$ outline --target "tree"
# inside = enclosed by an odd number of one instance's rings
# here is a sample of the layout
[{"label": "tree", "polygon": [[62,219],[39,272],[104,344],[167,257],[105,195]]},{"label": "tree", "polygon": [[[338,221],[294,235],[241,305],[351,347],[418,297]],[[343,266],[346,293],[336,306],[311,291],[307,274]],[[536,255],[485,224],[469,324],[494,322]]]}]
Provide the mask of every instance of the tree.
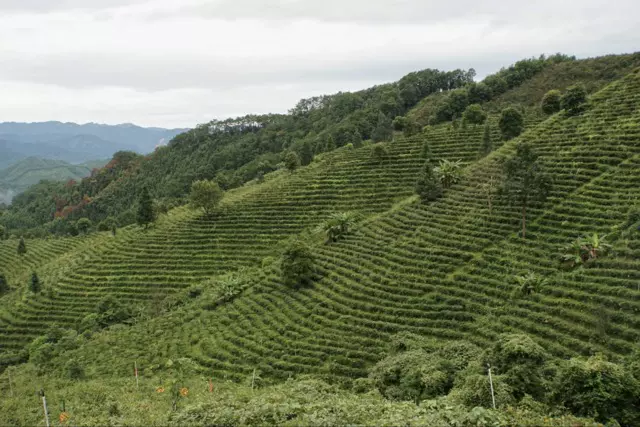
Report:
[{"label": "tree", "polygon": [[8,282],[4,273],[0,273],[0,295],[1,295],[11,290],[10,289]]},{"label": "tree", "polygon": [[0,225],[0,240],[2,240],[6,239],[6,228],[4,226]]},{"label": "tree", "polygon": [[302,286],[310,284],[313,278],[315,259],[309,247],[304,243],[300,241],[294,241],[287,249],[284,253],[281,262],[281,269],[283,281],[287,286],[294,288],[298,288]]},{"label": "tree", "polygon": [[335,140],[332,135],[329,135],[326,142],[325,151],[328,152],[335,150],[337,148]]},{"label": "tree", "polygon": [[395,131],[402,131],[404,130],[406,125],[407,125],[407,118],[403,116],[398,116],[393,120],[392,124]]},{"label": "tree", "polygon": [[584,237],[580,237],[572,242],[564,248],[563,260],[573,267],[580,264],[586,264],[606,254],[608,250],[610,250],[612,246],[606,242],[606,235],[598,235],[598,233],[593,233],[593,235]]},{"label": "tree", "polygon": [[[635,426],[640,425],[640,410],[637,403],[640,398],[640,379],[636,378],[628,368],[622,365],[610,362],[603,355],[596,355],[586,359],[577,357],[560,363],[555,383],[552,388],[552,400],[555,404],[564,406],[578,416],[594,417],[596,421],[605,422],[614,419],[626,426]],[[616,423],[610,425],[621,425]]]},{"label": "tree", "polygon": [[29,290],[33,293],[39,293],[41,289],[41,284],[38,276],[36,272],[32,272],[31,278],[29,284]]},{"label": "tree", "polygon": [[311,144],[309,140],[305,140],[302,145],[300,151],[300,159],[301,165],[305,166],[310,164],[313,160],[314,155],[313,150]]},{"label": "tree", "polygon": [[487,117],[486,113],[483,111],[482,107],[478,104],[470,104],[465,110],[463,114],[463,118],[465,123],[472,124],[482,124],[486,121]]},{"label": "tree", "polygon": [[441,181],[436,176],[429,160],[427,160],[424,165],[421,173],[416,184],[416,192],[424,203],[436,200],[442,196],[443,192]]},{"label": "tree", "polygon": [[486,156],[487,155],[492,152],[493,146],[492,148],[491,133],[490,126],[489,122],[486,122],[484,129],[483,137],[482,142],[482,146],[481,153]]},{"label": "tree", "polygon": [[374,144],[371,150],[371,157],[374,161],[378,163],[382,163],[386,158],[388,154],[386,147],[383,143]]},{"label": "tree", "polygon": [[541,102],[541,110],[546,114],[550,115],[560,111],[561,107],[561,92],[555,89],[547,92],[544,96]]},{"label": "tree", "polygon": [[432,155],[430,147],[428,140],[425,140],[423,144],[421,154],[421,158],[425,160],[430,160]]},{"label": "tree", "polygon": [[434,173],[437,178],[441,183],[443,188],[446,189],[460,181],[463,175],[462,164],[460,160],[454,161],[450,161],[445,159],[440,161],[439,165],[434,169]]},{"label": "tree", "polygon": [[373,142],[387,141],[391,139],[393,135],[393,128],[392,121],[384,114],[380,112],[378,119],[377,124],[375,128],[372,133],[372,138]]},{"label": "tree", "polygon": [[330,218],[324,221],[316,228],[316,232],[322,232],[326,234],[327,238],[327,242],[335,242],[349,233],[350,229],[354,225],[357,218],[356,214],[352,212],[344,212],[340,213],[335,213],[330,216]]},{"label": "tree", "polygon": [[568,88],[563,96],[562,95],[560,102],[562,110],[563,109],[570,115],[575,115],[579,114],[584,111],[585,105],[587,98],[587,93],[585,87],[581,85],[575,85]]},{"label": "tree", "polygon": [[289,151],[285,156],[284,160],[285,166],[289,172],[293,173],[300,165],[300,160],[298,156],[295,152],[291,151]]},{"label": "tree", "polygon": [[545,174],[538,160],[538,156],[533,150],[530,144],[526,143],[521,143],[517,145],[516,154],[503,163],[503,169],[505,176],[505,180],[501,191],[506,195],[510,203],[518,205],[521,209],[522,223],[522,234],[524,240],[526,237],[526,221],[527,209],[531,203],[544,201],[550,192],[551,186],[550,178]]},{"label": "tree", "polygon": [[17,249],[17,251],[18,255],[22,256],[27,253],[27,249],[25,241],[23,237],[20,237],[19,243]]},{"label": "tree", "polygon": [[210,215],[223,199],[224,193],[217,182],[206,180],[199,180],[192,183],[190,194],[190,202],[192,206],[197,209],[202,208],[206,215]]},{"label": "tree", "polygon": [[499,126],[504,140],[508,140],[518,136],[521,134],[524,128],[524,120],[522,114],[516,108],[510,107],[503,110],[501,116],[499,120]]},{"label": "tree", "polygon": [[523,296],[527,296],[536,293],[540,293],[543,287],[547,284],[548,280],[545,278],[537,274],[532,272],[528,272],[527,274],[516,276],[515,280],[518,286],[514,293],[514,294]]},{"label": "tree", "polygon": [[139,200],[138,209],[136,218],[138,225],[146,227],[155,220],[155,213],[153,207],[153,202],[149,193],[147,187],[143,187]]},{"label": "tree", "polygon": [[81,218],[77,221],[76,225],[79,232],[83,234],[87,234],[92,224],[91,221],[87,218]]},{"label": "tree", "polygon": [[351,134],[350,137],[350,141],[356,149],[362,146],[362,136],[358,130],[354,129]]}]

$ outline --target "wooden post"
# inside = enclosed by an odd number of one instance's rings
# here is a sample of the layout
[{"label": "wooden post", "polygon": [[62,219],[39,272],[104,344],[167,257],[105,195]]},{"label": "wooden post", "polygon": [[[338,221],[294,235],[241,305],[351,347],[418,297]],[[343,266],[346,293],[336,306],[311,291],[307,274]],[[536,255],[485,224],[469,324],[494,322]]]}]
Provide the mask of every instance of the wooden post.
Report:
[{"label": "wooden post", "polygon": [[492,380],[491,369],[490,365],[488,365],[488,373],[490,384],[491,393],[492,399],[493,409],[496,409],[496,404],[495,400],[494,389]]},{"label": "wooden post", "polygon": [[213,391],[213,385],[211,377],[209,380],[209,393],[212,393]]},{"label": "wooden post", "polygon": [[9,368],[7,368],[7,372],[8,376],[9,385],[11,397],[14,397],[13,388],[12,389],[11,373],[10,375],[11,369]]},{"label": "wooden post", "polygon": [[45,393],[43,389],[41,389],[40,394],[42,398],[44,414],[45,418],[46,427],[50,427],[48,412],[46,400]]}]

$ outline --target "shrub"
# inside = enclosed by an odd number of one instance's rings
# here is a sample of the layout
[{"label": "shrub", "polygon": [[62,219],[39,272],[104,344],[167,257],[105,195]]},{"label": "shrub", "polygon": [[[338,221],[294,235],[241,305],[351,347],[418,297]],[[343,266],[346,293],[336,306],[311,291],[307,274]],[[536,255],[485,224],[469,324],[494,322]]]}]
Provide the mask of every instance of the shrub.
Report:
[{"label": "shrub", "polygon": [[518,400],[527,394],[537,399],[542,399],[546,392],[546,380],[544,372],[545,365],[549,357],[543,348],[526,335],[518,334],[504,334],[499,337],[497,341],[485,357],[484,363],[491,365],[497,375],[501,375],[504,381],[513,391],[514,397]]},{"label": "shrub", "polygon": [[85,375],[84,370],[81,364],[75,359],[71,359],[65,364],[65,368],[68,378],[75,380],[83,379]]},{"label": "shrub", "polygon": [[284,253],[281,262],[281,268],[283,281],[288,287],[297,288],[311,283],[313,278],[315,259],[309,247],[301,241],[294,241],[287,249]]},{"label": "shrub", "polygon": [[482,124],[486,121],[487,117],[486,113],[483,111],[482,107],[478,104],[473,104],[468,106],[465,110],[463,114],[463,119],[465,123],[472,124]]},{"label": "shrub", "polygon": [[374,162],[381,163],[385,160],[388,154],[388,152],[385,145],[381,143],[374,144],[371,150],[371,157]]},{"label": "shrub", "polygon": [[544,96],[541,102],[541,109],[544,113],[549,115],[557,112],[561,110],[561,98],[562,96],[560,90],[549,90]]},{"label": "shrub", "polygon": [[637,404],[640,394],[640,382],[630,371],[623,366],[607,361],[603,356],[597,355],[587,359],[575,358],[560,364],[556,382],[553,388],[552,399],[556,404],[563,405],[577,415],[593,417],[598,421],[605,422],[611,419],[615,419],[624,425],[631,426],[640,425],[640,408]]},{"label": "shrub", "polygon": [[116,227],[116,229],[118,225],[115,219],[111,215],[104,220],[99,223],[98,224],[97,229],[98,227],[98,231],[109,231]]},{"label": "shrub", "polygon": [[579,114],[584,111],[585,105],[587,98],[587,93],[585,88],[581,85],[575,85],[568,88],[565,93],[561,98],[560,103],[562,108],[570,115],[575,115]]},{"label": "shrub", "polygon": [[91,221],[87,218],[81,218],[76,222],[76,226],[79,232],[83,234],[87,234],[92,225]]},{"label": "shrub", "polygon": [[25,241],[23,237],[20,237],[19,243],[17,249],[17,251],[18,255],[22,256],[27,253],[27,249]]},{"label": "shrub", "polygon": [[606,242],[606,235],[599,235],[595,233],[590,236],[578,238],[564,248],[563,260],[571,267],[581,264],[586,264],[593,261],[598,258],[605,255],[612,247],[611,245]]},{"label": "shrub", "polygon": [[508,140],[516,137],[520,135],[524,128],[524,120],[521,112],[516,109],[512,107],[510,107],[503,110],[501,114],[499,121],[499,127],[501,131],[502,136],[504,140]]}]

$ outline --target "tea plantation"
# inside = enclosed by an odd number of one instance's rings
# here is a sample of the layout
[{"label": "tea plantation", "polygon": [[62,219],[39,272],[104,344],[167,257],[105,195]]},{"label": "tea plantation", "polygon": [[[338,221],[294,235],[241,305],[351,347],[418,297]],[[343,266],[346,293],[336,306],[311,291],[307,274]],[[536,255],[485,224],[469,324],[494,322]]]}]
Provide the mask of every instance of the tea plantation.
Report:
[{"label": "tea plantation", "polygon": [[[0,413],[0,424],[32,425],[44,417],[35,390],[46,388],[57,422],[74,424],[216,425],[220,424],[541,425],[636,425],[640,417],[640,68],[610,82],[594,78],[589,99],[577,115],[564,110],[545,116],[535,102],[521,102],[525,130],[514,139],[502,139],[500,113],[488,108],[487,125],[451,122],[429,124],[416,134],[378,143],[351,144],[317,155],[311,164],[289,171],[283,168],[227,192],[212,216],[186,205],[169,210],[148,227],[132,226],[74,237],[25,240],[27,252],[19,255],[17,238],[0,241],[0,269],[12,290],[0,298]],[[506,165],[525,146],[530,147],[551,186],[545,196],[525,207],[510,202],[505,193]],[[459,161],[459,173],[435,200],[424,201],[415,191],[426,160],[436,166]],[[307,285],[291,287],[285,284],[282,258],[297,241],[308,248],[313,265]],[[332,242],[318,226],[337,213],[349,213],[354,222]],[[535,79],[502,95],[509,103],[538,90]],[[34,294],[28,287],[36,271],[43,290]],[[488,136],[490,153],[482,152]],[[487,364],[494,370],[490,385]]]}]

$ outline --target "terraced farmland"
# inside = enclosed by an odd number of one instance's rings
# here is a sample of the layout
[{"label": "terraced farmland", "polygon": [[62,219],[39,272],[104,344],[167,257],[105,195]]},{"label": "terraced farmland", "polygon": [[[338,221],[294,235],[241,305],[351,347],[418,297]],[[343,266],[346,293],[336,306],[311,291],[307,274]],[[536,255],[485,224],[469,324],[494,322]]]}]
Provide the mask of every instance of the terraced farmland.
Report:
[{"label": "terraced farmland", "polygon": [[[109,291],[132,298],[148,298],[150,292],[171,291],[242,266],[259,267],[262,258],[278,256],[278,243],[315,225],[331,211],[355,210],[369,216],[354,233],[338,243],[327,245],[315,241],[314,252],[321,277],[312,287],[294,291],[283,286],[276,262],[245,272],[245,280],[252,284],[240,297],[213,310],[189,306],[129,329],[104,333],[76,352],[84,359],[92,359],[94,372],[105,375],[126,373],[133,358],[148,368],[162,364],[168,358],[187,356],[196,359],[202,370],[224,378],[243,379],[256,369],[266,378],[283,378],[310,372],[339,382],[367,375],[367,368],[379,359],[391,335],[405,330],[440,340],[464,340],[485,346],[505,331],[526,332],[557,356],[604,353],[614,357],[632,352],[640,340],[639,237],[614,241],[615,252],[588,267],[569,271],[560,267],[560,248],[583,234],[616,232],[625,223],[628,210],[640,200],[640,72],[635,72],[592,96],[590,109],[581,116],[568,118],[558,114],[537,125],[535,119],[526,133],[476,162],[482,128],[468,128],[462,140],[446,127],[434,128],[426,137],[436,158],[464,159],[467,177],[436,202],[424,206],[411,193],[420,164],[421,138],[400,139],[390,145],[390,158],[380,165],[369,160],[368,149],[341,150],[294,174],[269,177],[268,182],[229,194],[223,214],[209,221],[185,210],[176,211],[164,224],[100,255],[101,262],[84,264],[56,286],[68,304],[65,309],[82,315],[102,295]],[[531,210],[527,240],[518,235],[520,212],[496,198],[490,208],[486,184],[501,177],[500,161],[512,154],[518,141],[527,141],[534,145],[554,183],[552,194],[543,205]],[[516,276],[531,271],[548,279],[540,293],[513,299]]]},{"label": "terraced farmland", "polygon": [[[65,260],[66,268],[42,271],[49,291],[27,299],[5,313],[0,330],[0,342],[6,349],[17,350],[42,333],[45,324],[72,327],[87,314],[94,312],[97,303],[109,294],[126,301],[159,301],[167,295],[211,277],[242,267],[259,267],[264,259],[279,257],[280,251],[278,243],[314,227],[332,212],[352,210],[364,216],[383,213],[397,202],[412,196],[414,184],[423,160],[420,156],[425,137],[420,136],[411,138],[398,138],[388,145],[388,155],[382,163],[372,160],[369,147],[354,149],[345,148],[326,154],[310,166],[293,173],[278,173],[268,176],[264,184],[251,185],[229,193],[219,213],[212,219],[185,208],[176,209],[148,231],[131,228],[120,231],[115,239],[106,234],[80,252],[71,251],[82,239],[60,239],[35,243],[25,258],[21,260],[9,244],[2,246],[7,254],[7,265],[13,265],[25,274],[47,260],[55,260],[65,251],[74,253]],[[426,138],[435,157],[470,162],[477,159],[483,130],[481,126],[453,132],[447,124],[433,129]],[[498,130],[493,126],[493,138],[498,141]],[[29,276],[24,276],[22,281],[25,286]]]}]

